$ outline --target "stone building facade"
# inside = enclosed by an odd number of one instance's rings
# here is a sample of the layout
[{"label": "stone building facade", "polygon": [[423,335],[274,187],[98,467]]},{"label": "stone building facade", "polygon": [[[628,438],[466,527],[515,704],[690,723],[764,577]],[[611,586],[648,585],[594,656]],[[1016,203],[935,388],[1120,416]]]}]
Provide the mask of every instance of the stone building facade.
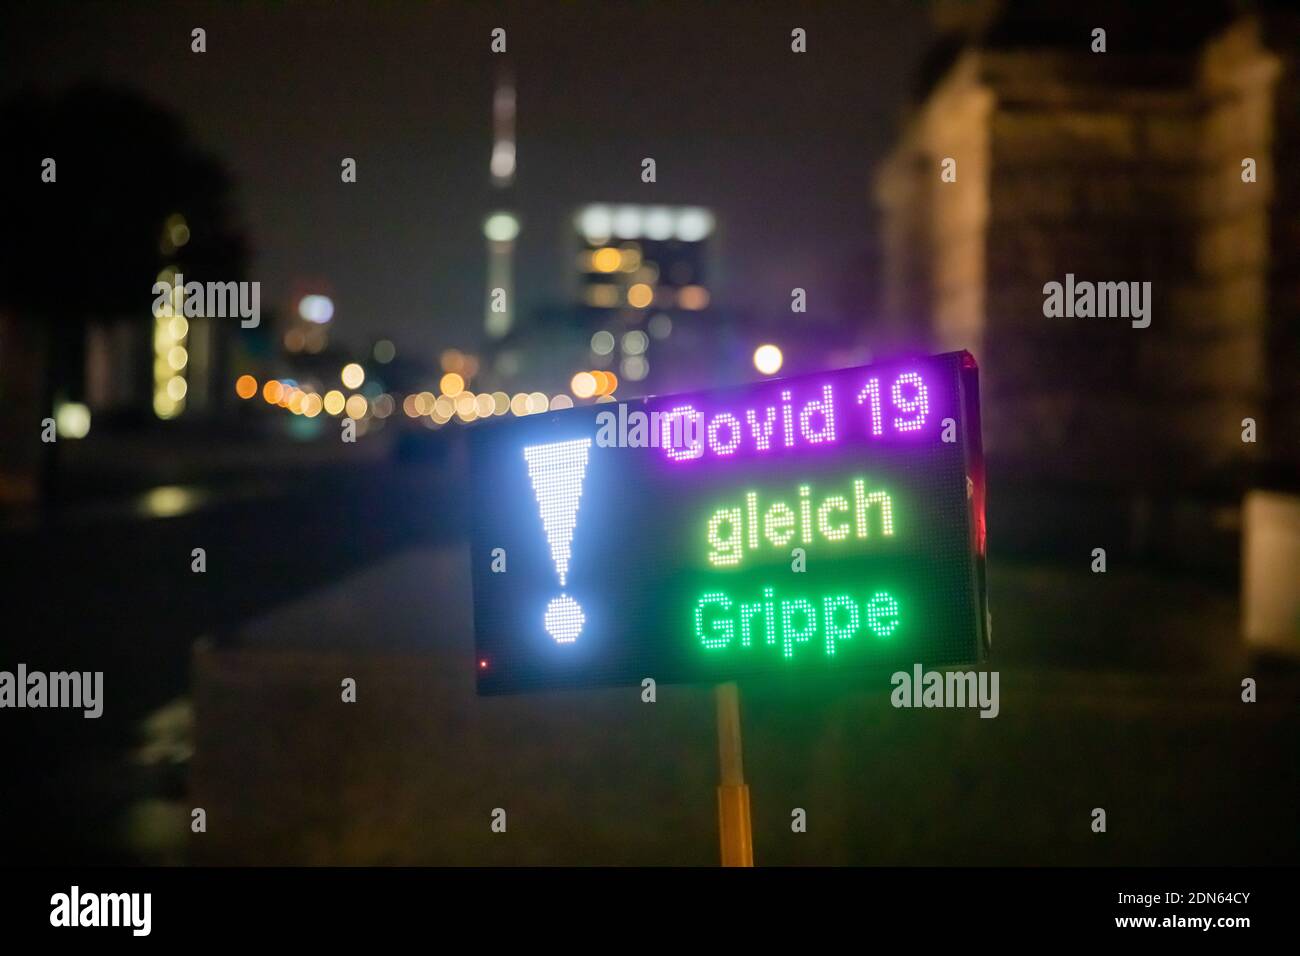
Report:
[{"label": "stone building facade", "polygon": [[[1300,189],[1282,171],[1298,169],[1298,17],[1242,15],[1188,25],[1154,52],[1146,44],[1125,53],[1124,20],[1107,32],[1108,52],[1093,52],[1088,18],[1046,39],[1003,13],[958,44],[924,96],[874,183],[884,231],[884,328],[913,339],[919,326],[934,350],[970,349],[982,365],[985,431],[991,474],[1007,492],[1002,517],[1009,538],[1017,537],[1017,511],[1026,532],[1051,512],[1062,517],[1064,533],[1123,528],[1120,538],[1132,548],[1195,551],[1235,528],[1234,501],[1261,472],[1293,474],[1300,462]],[[1127,318],[1046,317],[1044,284],[1065,281],[1069,273],[1078,282],[1151,282],[1150,326],[1138,329]],[[1034,490],[1055,490],[1052,509],[1027,517]],[[1255,419],[1258,442],[1243,442],[1243,418]],[[1245,160],[1254,160],[1254,182],[1243,181]],[[955,160],[955,178],[943,175],[946,159]],[[994,494],[989,521],[999,523]]]}]

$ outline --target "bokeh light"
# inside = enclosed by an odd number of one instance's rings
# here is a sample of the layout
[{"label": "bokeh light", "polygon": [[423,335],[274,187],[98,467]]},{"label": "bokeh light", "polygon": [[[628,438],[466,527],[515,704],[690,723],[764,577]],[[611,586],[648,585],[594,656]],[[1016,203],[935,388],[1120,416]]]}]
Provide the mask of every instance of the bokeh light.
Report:
[{"label": "bokeh light", "polygon": [[641,208],[634,205],[623,205],[615,208],[613,215],[613,234],[623,239],[634,239],[640,237],[642,215]]},{"label": "bokeh light", "polygon": [[609,207],[601,205],[591,205],[582,210],[577,217],[577,226],[589,243],[594,244],[606,242],[611,236],[613,228],[613,219],[612,212]]},{"label": "bokeh light", "polygon": [[691,207],[678,210],[675,228],[676,237],[680,240],[688,242],[696,242],[705,238],[713,231],[714,221],[712,214],[703,209]]},{"label": "bokeh light", "polygon": [[300,317],[305,320],[316,324],[324,324],[329,322],[334,314],[334,304],[328,296],[317,294],[311,294],[301,298],[298,304],[298,312]]},{"label": "bokeh light", "polygon": [[674,230],[674,218],[671,210],[666,207],[651,207],[645,213],[642,223],[643,231],[646,238],[657,241],[662,241],[671,238]]},{"label": "bokeh light", "polygon": [[516,238],[520,230],[519,220],[512,214],[507,212],[498,212],[489,216],[484,223],[484,235],[493,242],[510,242]]},{"label": "bokeh light", "polygon": [[628,304],[634,308],[644,308],[650,305],[653,299],[653,290],[648,284],[642,283],[638,283],[629,287],[627,293],[627,298]]},{"label": "bokeh light", "polygon": [[464,379],[458,372],[448,372],[441,377],[439,384],[439,388],[442,393],[452,398],[456,397],[464,391],[465,385]]},{"label": "bokeh light", "polygon": [[604,247],[595,251],[592,256],[592,266],[595,271],[603,273],[613,273],[619,268],[621,260],[620,251],[611,247]]},{"label": "bokeh light", "polygon": [[642,263],[642,256],[640,247],[634,243],[620,247],[620,257],[619,268],[622,272],[629,273],[637,272],[640,268]]},{"label": "bokeh light", "polygon": [[780,370],[783,364],[783,354],[778,346],[771,344],[762,344],[754,351],[753,364],[758,371],[765,375],[774,375]]},{"label": "bokeh light", "polygon": [[708,306],[710,299],[709,292],[700,285],[688,285],[680,289],[677,294],[677,304],[683,309],[693,311],[701,310]]},{"label": "bokeh light", "polygon": [[357,363],[349,363],[343,367],[341,374],[341,380],[343,385],[349,389],[357,389],[364,383],[365,377],[365,372],[361,365]]},{"label": "bokeh light", "polygon": [[358,420],[364,417],[368,410],[368,403],[365,397],[360,394],[353,394],[347,398],[345,405],[346,416],[354,420]]},{"label": "bokeh light", "polygon": [[648,338],[645,333],[639,330],[632,330],[624,334],[622,341],[622,351],[627,355],[639,355],[643,354],[648,346]]},{"label": "bokeh light", "polygon": [[89,408],[84,404],[76,402],[65,402],[57,406],[54,414],[56,432],[57,436],[72,439],[83,439],[88,434],[91,426],[91,414]]}]

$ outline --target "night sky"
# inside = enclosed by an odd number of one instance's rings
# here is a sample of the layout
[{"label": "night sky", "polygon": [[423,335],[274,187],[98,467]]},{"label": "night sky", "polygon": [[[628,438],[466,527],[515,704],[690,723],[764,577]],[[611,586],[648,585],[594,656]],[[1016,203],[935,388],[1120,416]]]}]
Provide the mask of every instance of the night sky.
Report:
[{"label": "night sky", "polygon": [[[481,220],[502,201],[490,186],[491,102],[495,70],[506,65],[517,75],[519,169],[512,204],[524,223],[515,261],[519,314],[569,298],[568,211],[589,200],[691,203],[714,207],[720,223],[714,304],[766,316],[787,310],[792,286],[808,289],[810,313],[855,321],[868,315],[875,292],[870,173],[892,142],[931,32],[922,7],[912,3],[824,5],[809,13],[726,5],[551,3],[534,5],[394,4],[287,5],[269,10],[239,4],[71,6],[46,4],[7,9],[0,35],[1,95],[32,88],[51,93],[83,79],[135,88],[181,115],[196,138],[231,168],[255,253],[249,278],[263,282],[263,304],[287,309],[295,278],[322,277],[332,283],[338,307],[336,333],[358,345],[377,333],[423,350],[479,342],[486,266]],[[358,159],[358,183],[340,183],[340,159]],[[490,30],[508,30],[508,54],[489,52]],[[809,53],[790,53],[790,30],[808,30]],[[640,160],[657,159],[658,183],[640,183]],[[207,29],[208,53],[190,52],[190,29]]]}]

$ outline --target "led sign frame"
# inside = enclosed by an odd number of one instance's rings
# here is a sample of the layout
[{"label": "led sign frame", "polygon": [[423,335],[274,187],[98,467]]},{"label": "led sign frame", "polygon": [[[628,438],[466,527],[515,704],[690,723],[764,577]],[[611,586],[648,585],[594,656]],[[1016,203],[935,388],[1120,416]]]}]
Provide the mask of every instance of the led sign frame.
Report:
[{"label": "led sign frame", "polygon": [[590,406],[479,425],[469,437],[475,488],[472,539],[477,684],[480,694],[641,682],[715,682],[767,672],[787,681],[816,673],[979,662],[989,644],[984,559],[984,479],[976,363],[960,352],[763,382],[740,388]]}]

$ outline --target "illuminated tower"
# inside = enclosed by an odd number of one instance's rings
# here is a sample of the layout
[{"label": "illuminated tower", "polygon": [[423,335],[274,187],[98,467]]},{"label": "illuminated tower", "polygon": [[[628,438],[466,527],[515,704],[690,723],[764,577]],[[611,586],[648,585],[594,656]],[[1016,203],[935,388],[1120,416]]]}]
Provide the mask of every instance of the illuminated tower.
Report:
[{"label": "illuminated tower", "polygon": [[[500,339],[512,328],[514,313],[513,288],[513,259],[514,243],[519,231],[519,221],[513,212],[499,210],[491,213],[484,223],[488,262],[486,294],[484,312],[484,326],[489,338]],[[515,91],[512,79],[504,72],[498,80],[493,99],[493,148],[490,161],[491,182],[495,190],[507,191],[513,185],[516,166],[515,127]]]}]

